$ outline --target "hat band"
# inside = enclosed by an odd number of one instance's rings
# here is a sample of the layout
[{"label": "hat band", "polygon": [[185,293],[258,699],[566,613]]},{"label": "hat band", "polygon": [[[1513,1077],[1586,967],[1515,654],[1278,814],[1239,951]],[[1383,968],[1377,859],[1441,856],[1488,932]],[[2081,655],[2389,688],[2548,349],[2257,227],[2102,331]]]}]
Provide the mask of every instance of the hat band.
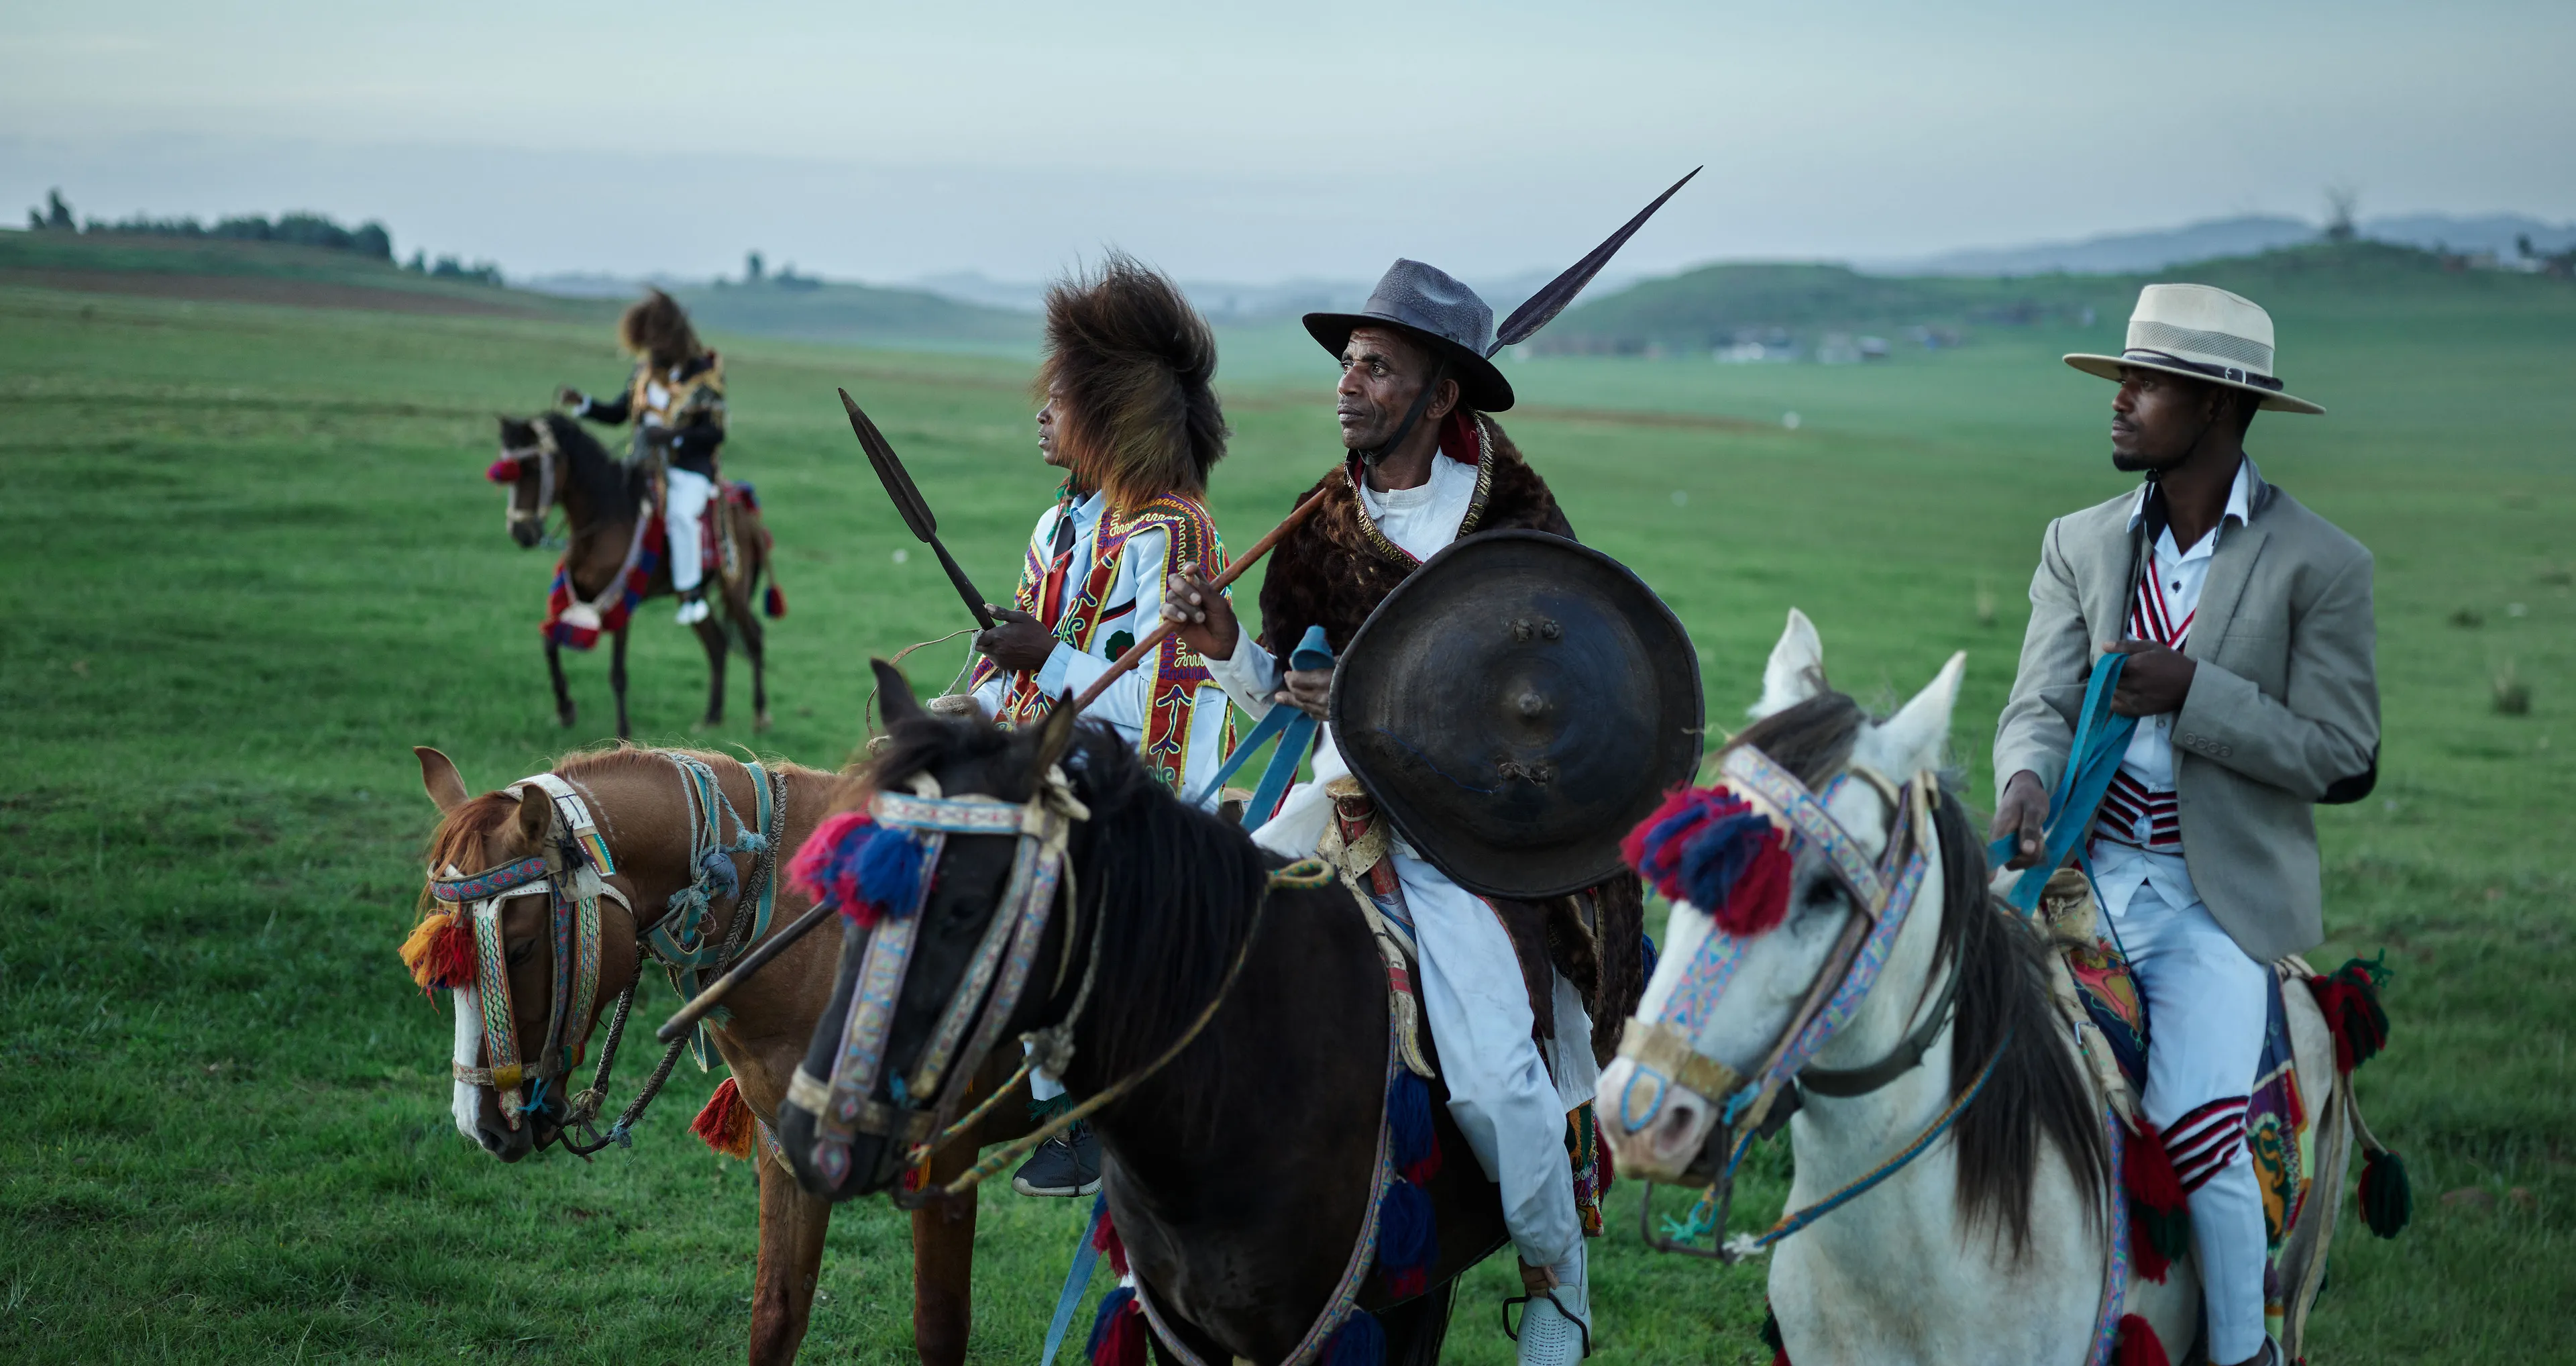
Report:
[{"label": "hat band", "polygon": [[2185,359],[2170,353],[2142,348],[2129,348],[2123,352],[2121,359],[2178,368],[2213,378],[2246,385],[2272,392],[2282,392],[2286,387],[2282,380],[2238,367],[2216,365]]}]

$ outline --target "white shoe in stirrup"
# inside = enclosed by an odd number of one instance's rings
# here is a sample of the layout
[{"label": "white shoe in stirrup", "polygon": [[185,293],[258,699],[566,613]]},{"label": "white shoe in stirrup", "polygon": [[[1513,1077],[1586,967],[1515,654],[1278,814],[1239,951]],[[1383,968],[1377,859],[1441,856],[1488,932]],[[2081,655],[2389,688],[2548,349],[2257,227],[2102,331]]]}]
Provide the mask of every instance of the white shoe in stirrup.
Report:
[{"label": "white shoe in stirrup", "polygon": [[691,626],[707,620],[712,612],[704,597],[695,597],[683,601],[675,615],[675,623],[685,626]]},{"label": "white shoe in stirrup", "polygon": [[1561,1283],[1552,1291],[1529,1297],[1524,1307],[1517,1334],[1517,1359],[1521,1366],[1574,1366],[1590,1353],[1591,1315],[1589,1304],[1584,1249],[1579,1244],[1573,1257],[1553,1268]]}]

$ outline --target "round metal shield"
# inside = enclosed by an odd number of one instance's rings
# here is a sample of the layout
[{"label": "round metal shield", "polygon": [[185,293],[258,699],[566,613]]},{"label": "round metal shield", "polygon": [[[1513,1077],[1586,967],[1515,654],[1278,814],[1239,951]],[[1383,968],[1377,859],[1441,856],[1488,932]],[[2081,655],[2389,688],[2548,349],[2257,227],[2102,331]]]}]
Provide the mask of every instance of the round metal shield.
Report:
[{"label": "round metal shield", "polygon": [[1677,618],[1634,573],[1599,551],[1541,531],[1507,530],[1467,537],[1433,555],[1378,606],[1344,650],[1329,703],[1335,741],[1350,769],[1406,842],[1463,887],[1483,895],[1529,900],[1595,885],[1621,869],[1618,842],[1669,789],[1693,776],[1702,754],[1703,712],[1696,652]]}]

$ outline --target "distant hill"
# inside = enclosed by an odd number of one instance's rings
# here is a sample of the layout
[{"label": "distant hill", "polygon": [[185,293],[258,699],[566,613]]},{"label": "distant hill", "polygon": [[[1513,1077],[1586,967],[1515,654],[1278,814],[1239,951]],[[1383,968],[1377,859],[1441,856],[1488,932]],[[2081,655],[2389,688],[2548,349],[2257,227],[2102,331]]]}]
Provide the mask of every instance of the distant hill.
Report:
[{"label": "distant hill", "polygon": [[1724,349],[1732,359],[1789,359],[1811,353],[1830,336],[1869,333],[1936,346],[1969,340],[1980,330],[2048,323],[2080,325],[2125,317],[2141,285],[2153,278],[2190,278],[2280,305],[2288,301],[2340,311],[2400,294],[2418,298],[2484,299],[2516,292],[2565,292],[2567,281],[2511,272],[2464,269],[2457,258],[2378,241],[2309,244],[2123,274],[2045,274],[2018,278],[1874,275],[1826,264],[1724,264],[1646,282],[1571,310],[1531,344],[1541,354],[1705,354]]},{"label": "distant hill", "polygon": [[800,276],[793,285],[776,283],[667,286],[702,328],[797,340],[860,345],[1019,351],[1034,349],[1040,338],[1040,321],[1035,315],[958,301],[924,290],[819,282]]},{"label": "distant hill", "polygon": [[75,232],[60,230],[0,230],[0,283],[84,291],[321,307],[379,308],[393,311],[496,314],[537,317],[586,317],[598,312],[595,306],[504,288],[499,284],[408,269],[368,253],[323,246],[205,236],[177,236],[135,232]]},{"label": "distant hill", "polygon": [[[2170,229],[2100,235],[2075,241],[1955,251],[1928,257],[1860,262],[1861,269],[1888,275],[2023,276],[2056,273],[2130,273],[2219,258],[2248,255],[2319,240],[2323,229],[2303,219],[2277,215],[2250,215],[2201,222]],[[2536,252],[2563,251],[2576,244],[2576,225],[2554,225],[2521,213],[2480,215],[2412,214],[2363,219],[2359,234],[2367,239],[2437,251],[2515,257],[2522,238],[2529,237]]]}]

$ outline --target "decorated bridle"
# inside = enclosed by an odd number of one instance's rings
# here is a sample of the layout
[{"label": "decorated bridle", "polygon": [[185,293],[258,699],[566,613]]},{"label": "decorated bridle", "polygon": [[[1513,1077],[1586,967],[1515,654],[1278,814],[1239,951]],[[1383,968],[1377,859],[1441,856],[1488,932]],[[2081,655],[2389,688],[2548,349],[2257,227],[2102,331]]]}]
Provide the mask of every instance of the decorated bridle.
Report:
[{"label": "decorated bridle", "polygon": [[[928,773],[912,777],[913,794],[877,791],[866,812],[844,813],[816,831],[791,871],[801,884],[838,902],[845,916],[871,931],[829,1078],[816,1078],[799,1064],[784,1101],[815,1116],[812,1165],[835,1186],[847,1178],[854,1139],[862,1133],[903,1145],[915,1163],[981,1114],[951,1122],[1028,986],[1037,954],[1070,871],[1066,858],[1071,825],[1090,816],[1058,766],[1050,765],[1037,793],[1024,804],[978,796],[946,797]],[[892,1104],[873,1096],[885,1068],[895,1010],[914,956],[922,914],[946,839],[951,834],[1012,836],[1017,841],[1008,881],[964,977],[910,1074],[886,1077]],[[1071,1028],[1086,1002],[1098,957],[1096,949],[1067,1020],[1039,1033],[1023,1066],[1059,1071],[1071,1060]],[[1054,985],[1060,990],[1071,966],[1075,936],[1068,932]]]},{"label": "decorated bridle", "polygon": [[[532,786],[546,792],[554,813],[540,853],[470,875],[450,865],[429,882],[432,897],[446,910],[416,928],[402,955],[422,985],[472,992],[483,1028],[489,1065],[453,1064],[455,1081],[495,1088],[505,1122],[517,1129],[521,1115],[544,1107],[547,1086],[580,1062],[583,1046],[568,1034],[596,1005],[601,953],[600,897],[614,899],[635,920],[640,951],[664,963],[685,996],[684,976],[720,970],[766,933],[775,908],[777,855],[785,817],[784,776],[745,762],[755,792],[754,819],[746,822],[725,795],[711,766],[692,755],[666,755],[680,772],[692,819],[692,882],[670,896],[662,914],[644,924],[624,892],[605,881],[617,868],[583,793],[552,772],[524,779],[504,790],[515,793]],[[501,919],[506,902],[532,894],[549,896],[555,956],[547,1035],[533,1062],[519,1058]],[[644,1088],[603,1137],[566,1147],[583,1156],[623,1141],[664,1083],[684,1045],[708,1062],[703,1031],[672,1043]],[[592,1085],[570,1100],[563,1126],[587,1126],[601,1105],[634,995],[632,984],[619,996]],[[710,933],[713,902],[730,899],[737,909],[721,942]],[[732,863],[738,852],[755,856],[747,881]],[[727,819],[737,833],[729,843],[723,836]]]},{"label": "decorated bridle", "polygon": [[[495,1088],[504,1120],[515,1130],[523,1112],[542,1108],[546,1086],[578,1063],[582,1047],[567,1037],[568,1026],[588,1017],[596,1001],[600,964],[600,897],[607,895],[633,911],[624,894],[604,882],[616,866],[582,795],[564,779],[549,772],[512,784],[510,792],[533,786],[548,794],[554,814],[542,852],[479,873],[461,874],[451,866],[428,884],[433,897],[471,930],[473,952],[472,979],[490,1063],[482,1067],[454,1064],[456,1081]],[[510,900],[533,895],[547,895],[551,909],[554,974],[545,1040],[533,1062],[519,1058],[502,927],[502,910]]]},{"label": "decorated bridle", "polygon": [[[1848,768],[1819,794],[1753,746],[1739,744],[1722,759],[1723,784],[1675,796],[1630,838],[1631,861],[1672,900],[1693,899],[1716,921],[1654,1019],[1629,1021],[1618,1050],[1634,1067],[1614,1118],[1632,1134],[1651,1124],[1676,1081],[1720,1108],[1710,1147],[1724,1156],[1710,1191],[1715,1228],[1722,1230],[1736,1168],[1784,1092],[1797,1084],[1838,1095],[1864,1094],[1913,1066],[1947,1022],[1955,974],[1920,1026],[1882,1063],[1845,1072],[1814,1068],[1810,1060],[1851,1020],[1881,972],[1925,879],[1936,780],[1926,772],[1900,786],[1866,766]],[[1791,852],[1813,849],[1847,893],[1852,913],[1814,980],[1760,1064],[1747,1074],[1697,1050],[1693,1041],[1738,969],[1749,943],[1785,918]],[[1886,847],[1875,863],[1827,806],[1842,784],[1855,778],[1877,788],[1893,812]],[[1734,1259],[1724,1246],[1712,1252],[1657,1236],[1649,1218],[1646,1238],[1652,1247]],[[1956,1118],[1955,1103],[1931,1132],[1873,1179],[1882,1179]],[[1764,1237],[1774,1239],[1805,1225],[1793,1216]],[[1799,1212],[1810,1220],[1831,1206]]]},{"label": "decorated bridle", "polygon": [[514,485],[524,472],[525,462],[533,458],[538,463],[538,490],[534,510],[521,510],[512,496],[505,510],[505,527],[514,527],[523,523],[534,523],[541,532],[553,505],[555,490],[555,462],[559,453],[552,433],[542,419],[529,423],[536,436],[536,444],[524,447],[505,447],[500,456],[486,471],[486,478],[495,484]]}]

